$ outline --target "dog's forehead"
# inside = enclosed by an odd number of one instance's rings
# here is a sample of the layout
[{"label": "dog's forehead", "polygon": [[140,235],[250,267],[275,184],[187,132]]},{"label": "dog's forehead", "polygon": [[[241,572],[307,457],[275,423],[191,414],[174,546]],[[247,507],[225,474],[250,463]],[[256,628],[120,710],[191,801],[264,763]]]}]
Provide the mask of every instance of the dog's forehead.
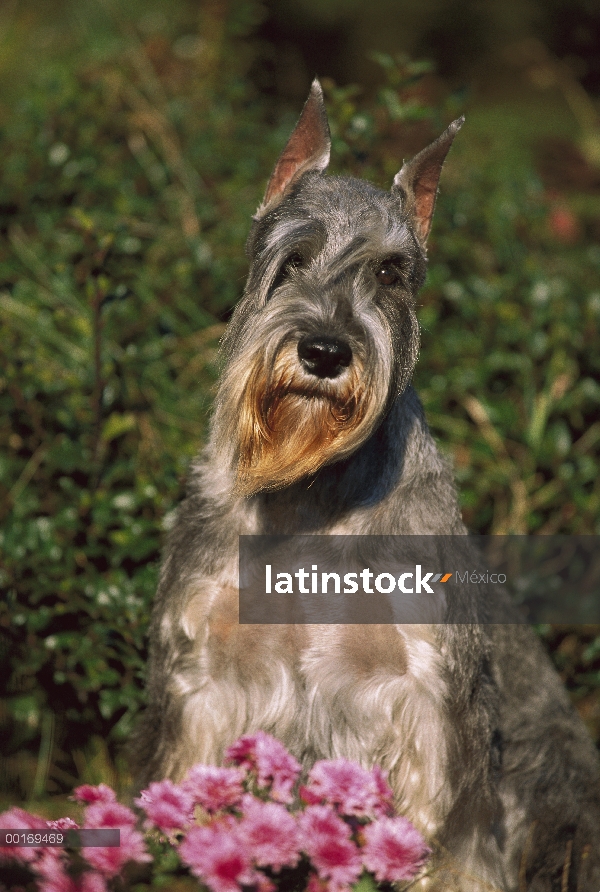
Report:
[{"label": "dog's forehead", "polygon": [[294,194],[285,204],[277,216],[266,243],[271,247],[285,243],[291,247],[296,237],[300,238],[311,232],[322,235],[322,248],[327,254],[337,253],[359,239],[376,255],[416,249],[416,241],[409,223],[409,217],[405,211],[401,194],[381,190],[367,182],[351,178],[308,174]]},{"label": "dog's forehead", "polygon": [[318,176],[307,180],[298,196],[300,207],[314,219],[326,225],[328,246],[333,249],[341,248],[358,237],[367,240],[376,251],[394,246],[401,248],[410,236],[408,221],[403,209],[402,196],[381,190],[367,182],[347,177]]}]

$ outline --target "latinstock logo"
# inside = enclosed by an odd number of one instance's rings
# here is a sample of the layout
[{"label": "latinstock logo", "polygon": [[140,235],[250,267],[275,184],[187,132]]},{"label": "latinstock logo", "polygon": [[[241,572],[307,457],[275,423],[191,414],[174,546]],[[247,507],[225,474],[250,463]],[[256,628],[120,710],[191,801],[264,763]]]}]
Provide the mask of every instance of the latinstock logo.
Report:
[{"label": "latinstock logo", "polygon": [[282,595],[302,594],[325,595],[331,593],[356,594],[361,589],[364,594],[374,594],[375,589],[380,594],[391,594],[397,588],[402,594],[434,594],[434,589],[430,586],[436,583],[447,583],[452,577],[454,573],[438,573],[434,575],[433,571],[423,574],[421,564],[416,564],[413,571],[406,571],[396,576],[390,572],[374,573],[369,567],[356,572],[319,572],[318,565],[312,564],[310,573],[302,567],[292,572],[274,572],[271,564],[265,564],[265,594],[269,595],[275,593]]},{"label": "latinstock logo", "polygon": [[379,624],[471,622],[474,614],[470,604],[487,603],[490,617],[504,615],[500,608],[511,601],[515,610],[509,610],[510,622],[600,624],[600,536],[423,536],[411,535],[369,536],[338,534],[308,535],[248,535],[239,537],[239,614],[241,623],[271,624],[352,623]]}]

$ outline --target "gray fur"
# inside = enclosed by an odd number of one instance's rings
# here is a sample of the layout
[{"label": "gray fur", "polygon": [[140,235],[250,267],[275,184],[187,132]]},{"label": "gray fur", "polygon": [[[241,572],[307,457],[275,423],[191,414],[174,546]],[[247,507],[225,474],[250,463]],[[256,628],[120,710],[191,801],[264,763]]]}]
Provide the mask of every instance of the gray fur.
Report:
[{"label": "gray fur", "polygon": [[[483,589],[467,586],[464,603],[451,603],[437,625],[373,627],[371,642],[349,627],[264,627],[264,635],[235,645],[231,624],[223,643],[210,633],[217,614],[237,584],[237,536],[251,533],[466,534],[450,469],[437,451],[411,380],[418,353],[419,333],[414,302],[425,275],[425,246],[416,228],[408,165],[398,187],[386,193],[361,180],[325,176],[316,166],[283,186],[260,212],[247,241],[251,267],[244,295],[222,342],[225,362],[208,445],[192,467],[188,492],[167,545],[151,626],[147,709],[134,739],[134,760],[140,786],[166,775],[178,780],[195,761],[220,761],[224,747],[241,734],[262,728],[282,739],[307,766],[316,759],[346,756],[369,765],[378,760],[389,772],[399,807],[420,826],[440,853],[433,876],[422,880],[419,889],[497,890],[501,892],[591,892],[600,889],[600,780],[595,750],[532,630],[512,623],[509,605],[489,602]],[[360,362],[367,411],[357,439],[313,474],[284,486],[266,485],[250,497],[237,494],[238,425],[249,368],[258,367],[269,377],[286,349],[316,400],[335,399],[354,363]],[[353,359],[348,371],[333,379],[312,379],[294,358],[299,341],[307,335],[340,337],[350,344]],[[409,661],[410,671],[365,678],[356,670],[355,654],[366,651],[377,662],[377,636]],[[398,281],[390,287],[380,286],[376,270],[390,257],[399,258]],[[303,263],[285,268],[286,258],[299,253]]]}]

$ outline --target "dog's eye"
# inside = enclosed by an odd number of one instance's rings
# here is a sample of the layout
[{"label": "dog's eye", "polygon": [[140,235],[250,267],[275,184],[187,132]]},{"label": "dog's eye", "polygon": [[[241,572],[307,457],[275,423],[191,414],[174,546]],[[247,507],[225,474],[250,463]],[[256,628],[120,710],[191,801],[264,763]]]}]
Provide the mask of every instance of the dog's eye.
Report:
[{"label": "dog's eye", "polygon": [[273,290],[281,285],[293,270],[300,268],[304,265],[304,259],[300,253],[294,252],[288,256],[279,269],[272,286],[272,290]]},{"label": "dog's eye", "polygon": [[284,283],[292,271],[303,266],[304,260],[301,254],[297,252],[294,252],[287,257],[280,267],[271,286],[269,296],[280,286]]},{"label": "dog's eye", "polygon": [[292,270],[300,268],[304,265],[304,259],[300,253],[296,252],[290,255],[285,261],[280,270],[280,274],[282,273],[285,275],[289,274]]},{"label": "dog's eye", "polygon": [[382,262],[375,271],[375,275],[378,282],[385,287],[391,286],[397,283],[400,278],[400,273],[397,262],[393,260],[388,260]]}]

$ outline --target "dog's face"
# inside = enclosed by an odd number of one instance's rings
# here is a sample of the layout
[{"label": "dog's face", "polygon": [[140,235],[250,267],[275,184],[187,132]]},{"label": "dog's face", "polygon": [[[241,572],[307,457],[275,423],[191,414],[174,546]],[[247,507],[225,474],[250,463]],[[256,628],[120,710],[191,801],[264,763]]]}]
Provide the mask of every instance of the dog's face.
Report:
[{"label": "dog's face", "polygon": [[425,275],[425,248],[441,166],[460,123],[456,122],[439,140],[402,168],[389,193],[357,179],[324,176],[329,157],[329,133],[319,85],[315,83],[296,129],[277,164],[247,243],[251,267],[244,298],[236,310],[223,343],[228,360],[219,391],[214,427],[221,449],[227,448],[236,467],[238,492],[244,495],[285,487],[352,453],[369,437],[392,401],[409,383],[418,354],[419,330],[415,312],[415,297]]}]

